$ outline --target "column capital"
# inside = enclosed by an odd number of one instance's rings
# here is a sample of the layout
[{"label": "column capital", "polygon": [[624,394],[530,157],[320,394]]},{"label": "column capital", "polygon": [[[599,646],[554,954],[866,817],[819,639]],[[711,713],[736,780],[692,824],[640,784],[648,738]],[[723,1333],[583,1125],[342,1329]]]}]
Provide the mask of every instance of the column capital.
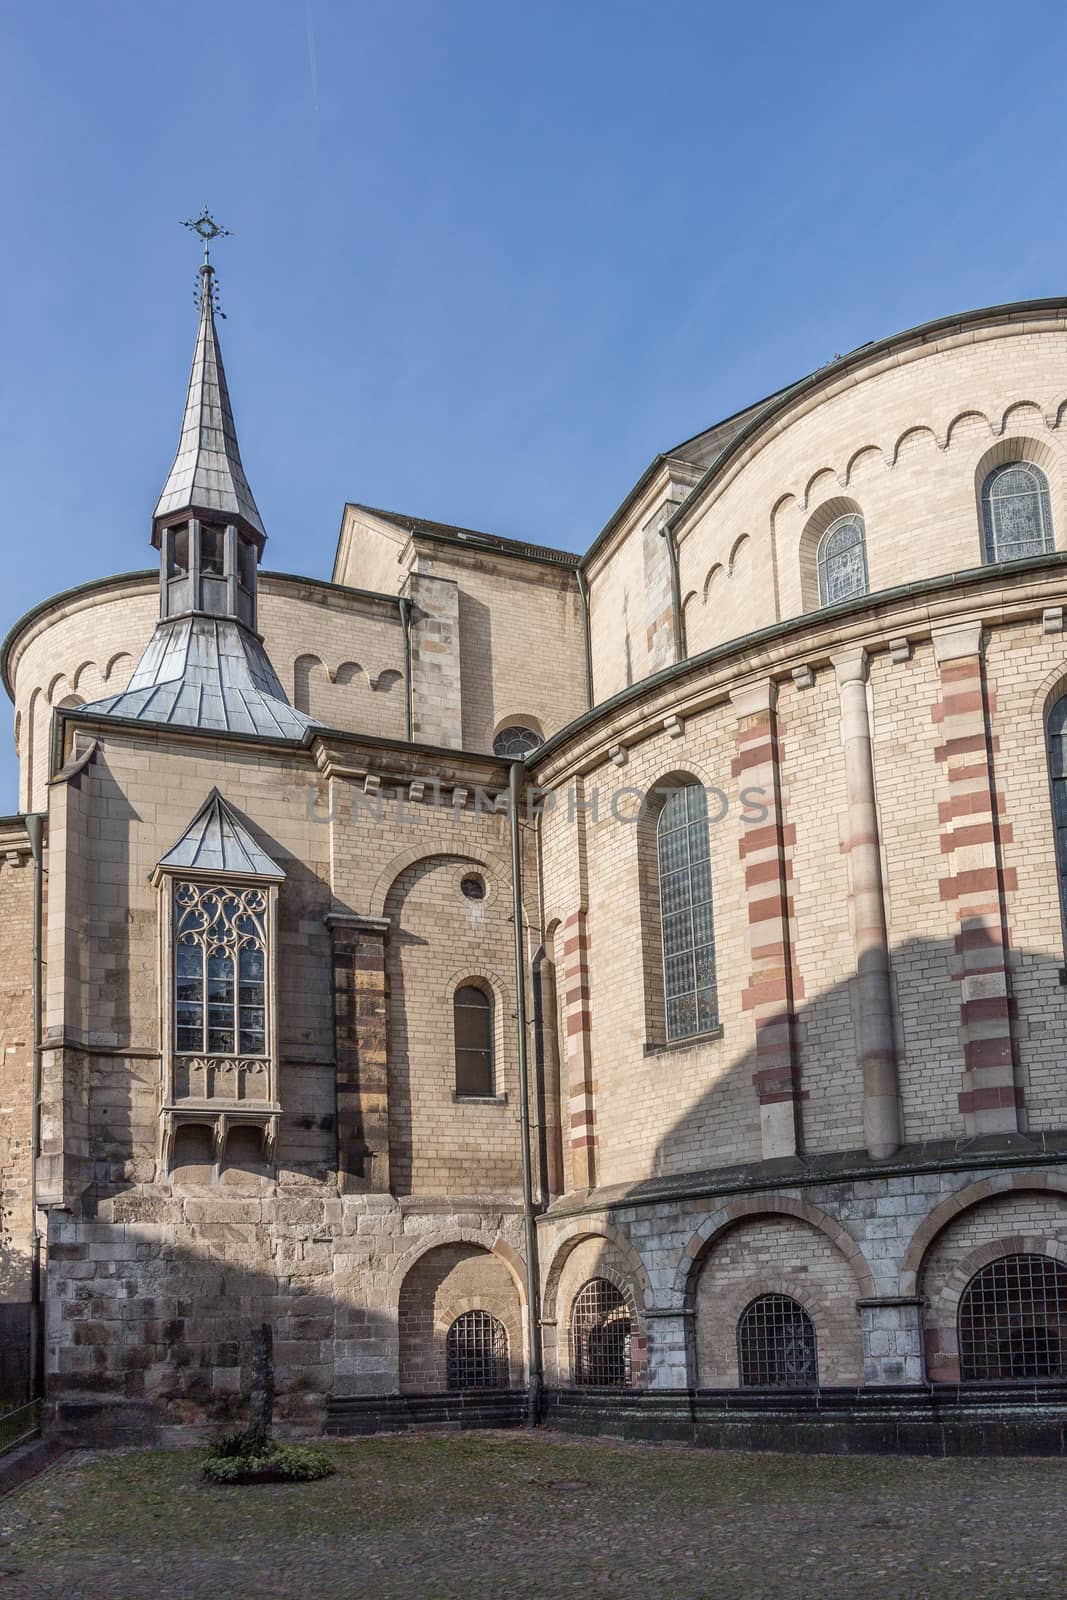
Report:
[{"label": "column capital", "polygon": [[864,645],[853,645],[831,654],[830,660],[835,672],[839,688],[849,683],[866,683],[869,669],[869,653]]},{"label": "column capital", "polygon": [[776,682],[768,676],[734,687],[730,692],[730,699],[738,720],[764,712],[774,710],[778,691]]},{"label": "column capital", "polygon": [[936,663],[940,665],[956,660],[982,655],[984,647],[984,627],[982,621],[933,628],[931,634]]}]

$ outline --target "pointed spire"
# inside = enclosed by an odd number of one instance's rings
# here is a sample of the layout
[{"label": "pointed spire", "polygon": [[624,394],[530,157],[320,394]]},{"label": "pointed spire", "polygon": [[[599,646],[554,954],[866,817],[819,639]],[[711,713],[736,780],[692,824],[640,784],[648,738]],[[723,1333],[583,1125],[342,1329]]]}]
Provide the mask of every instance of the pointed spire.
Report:
[{"label": "pointed spire", "polygon": [[[260,550],[267,537],[242,465],[215,321],[215,275],[205,247],[205,259],[200,269],[200,319],[178,451],[153,515],[153,544],[160,545],[162,526],[185,512],[219,522],[232,523],[253,536]],[[212,233],[193,223],[206,242],[224,231],[211,223]],[[199,223],[209,222],[206,211]]]}]

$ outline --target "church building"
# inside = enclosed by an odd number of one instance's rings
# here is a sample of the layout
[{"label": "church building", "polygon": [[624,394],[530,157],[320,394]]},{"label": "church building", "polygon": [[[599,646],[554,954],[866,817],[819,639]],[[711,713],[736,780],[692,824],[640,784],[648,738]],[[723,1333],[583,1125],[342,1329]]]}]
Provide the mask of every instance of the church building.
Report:
[{"label": "church building", "polygon": [[20,765],[19,814],[0,819],[0,1375],[6,1395],[43,1394],[48,1425],[74,1440],[176,1437],[247,1417],[255,1351],[268,1352],[276,1427],[291,1434],[528,1422],[748,1448],[1062,1452],[1067,1435],[1067,298],[958,314],[868,344],[658,455],[580,556],[546,526],[528,543],[355,502],[345,505],[330,579],[264,570],[269,528],[242,467],[206,263],[178,453],[147,524],[153,566],[58,592],[16,623],[1,649]]}]

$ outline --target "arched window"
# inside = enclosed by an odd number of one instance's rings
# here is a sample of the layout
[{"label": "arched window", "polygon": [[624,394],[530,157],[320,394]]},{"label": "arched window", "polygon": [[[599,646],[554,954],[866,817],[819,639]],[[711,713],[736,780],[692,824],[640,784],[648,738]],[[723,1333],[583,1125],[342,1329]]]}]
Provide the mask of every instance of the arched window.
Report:
[{"label": "arched window", "polygon": [[494,753],[499,756],[517,757],[522,756],[536,749],[543,741],[541,736],[533,729],[523,725],[516,724],[503,727],[494,738],[493,747]]},{"label": "arched window", "polygon": [[482,989],[469,984],[456,989],[454,997],[454,1019],[456,1082],[456,1094],[464,1096],[491,1096],[494,1092],[493,1051],[493,1011],[491,999]]},{"label": "arched window", "polygon": [[664,986],[668,1040],[681,1039],[716,1028],[718,1021],[710,851],[706,793],[702,786],[694,784],[673,790],[663,808],[657,823],[658,863]]},{"label": "arched window", "polygon": [[746,1387],[813,1388],[818,1386],[817,1348],[815,1330],[810,1318],[802,1306],[790,1297],[779,1294],[766,1294],[755,1299],[744,1310],[738,1324],[738,1356],[740,1385]]},{"label": "arched window", "polygon": [[969,1282],[959,1303],[958,1324],[961,1379],[983,1381],[1067,1378],[1067,1268],[1052,1258],[1036,1254],[1008,1255],[982,1268]]},{"label": "arched window", "polygon": [[572,1367],[575,1384],[582,1385],[627,1387],[631,1380],[631,1342],[632,1324],[629,1304],[618,1288],[606,1278],[595,1278],[585,1283],[574,1300],[571,1317]]},{"label": "arched window", "polygon": [[1065,933],[1067,933],[1067,694],[1055,702],[1048,716],[1047,729],[1047,746],[1059,888],[1059,899]]},{"label": "arched window", "polygon": [[818,546],[818,568],[820,604],[828,605],[865,595],[869,588],[865,543],[865,525],[862,516],[853,512],[839,518],[827,528]]},{"label": "arched window", "polygon": [[998,467],[988,474],[983,484],[982,499],[986,561],[990,563],[1009,561],[1051,552],[1054,547],[1050,500],[1047,480],[1042,472],[1030,463],[1012,462]]},{"label": "arched window", "polygon": [[483,1310],[473,1310],[460,1315],[449,1327],[446,1338],[447,1389],[454,1390],[507,1388],[509,1384],[509,1365],[507,1333],[502,1323]]}]

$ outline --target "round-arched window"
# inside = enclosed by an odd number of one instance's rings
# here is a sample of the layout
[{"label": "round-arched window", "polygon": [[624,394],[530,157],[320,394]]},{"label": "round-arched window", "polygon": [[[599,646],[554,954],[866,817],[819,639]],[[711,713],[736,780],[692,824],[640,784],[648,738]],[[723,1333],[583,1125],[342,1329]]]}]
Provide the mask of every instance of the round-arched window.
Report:
[{"label": "round-arched window", "polygon": [[868,591],[868,575],[865,544],[865,523],[860,513],[849,513],[833,522],[823,535],[818,548],[818,573],[821,605],[829,605],[865,595]]},{"label": "round-arched window", "polygon": [[671,791],[657,822],[658,873],[667,1040],[672,1041],[708,1032],[718,1025],[717,985],[707,795],[700,784],[689,784]]},{"label": "round-arched window", "polygon": [[791,1297],[779,1294],[767,1294],[758,1297],[747,1306],[739,1320],[737,1335],[740,1385],[746,1387],[813,1388],[818,1386],[817,1346],[814,1325],[804,1308]]},{"label": "round-arched window", "polygon": [[540,735],[532,728],[518,724],[503,727],[496,735],[493,742],[493,751],[497,756],[512,757],[520,757],[538,748],[543,741]]},{"label": "round-arched window", "polygon": [[489,994],[473,984],[467,984],[456,989],[453,1000],[455,1055],[455,1091],[458,1096],[487,1097],[494,1093],[493,1033],[493,1007]]},{"label": "round-arched window", "polygon": [[1067,1378],[1067,1267],[1052,1258],[1038,1254],[1014,1254],[998,1259],[980,1270],[969,1282],[959,1303],[958,1326],[961,1380],[967,1381],[1015,1381]]},{"label": "round-arched window", "polygon": [[572,1370],[576,1385],[612,1386],[625,1387],[631,1383],[631,1344],[632,1322],[629,1304],[615,1284],[605,1278],[595,1278],[586,1283],[575,1298],[571,1314]]},{"label": "round-arched window", "polygon": [[982,498],[986,561],[990,564],[1050,553],[1054,547],[1050,499],[1047,479],[1041,470],[1029,463],[1013,462],[995,468],[986,478],[983,485]]},{"label": "round-arched window", "polygon": [[507,1333],[502,1323],[484,1310],[471,1310],[457,1317],[449,1327],[446,1338],[446,1359],[447,1389],[452,1390],[483,1389],[500,1389],[509,1387],[509,1366]]}]

